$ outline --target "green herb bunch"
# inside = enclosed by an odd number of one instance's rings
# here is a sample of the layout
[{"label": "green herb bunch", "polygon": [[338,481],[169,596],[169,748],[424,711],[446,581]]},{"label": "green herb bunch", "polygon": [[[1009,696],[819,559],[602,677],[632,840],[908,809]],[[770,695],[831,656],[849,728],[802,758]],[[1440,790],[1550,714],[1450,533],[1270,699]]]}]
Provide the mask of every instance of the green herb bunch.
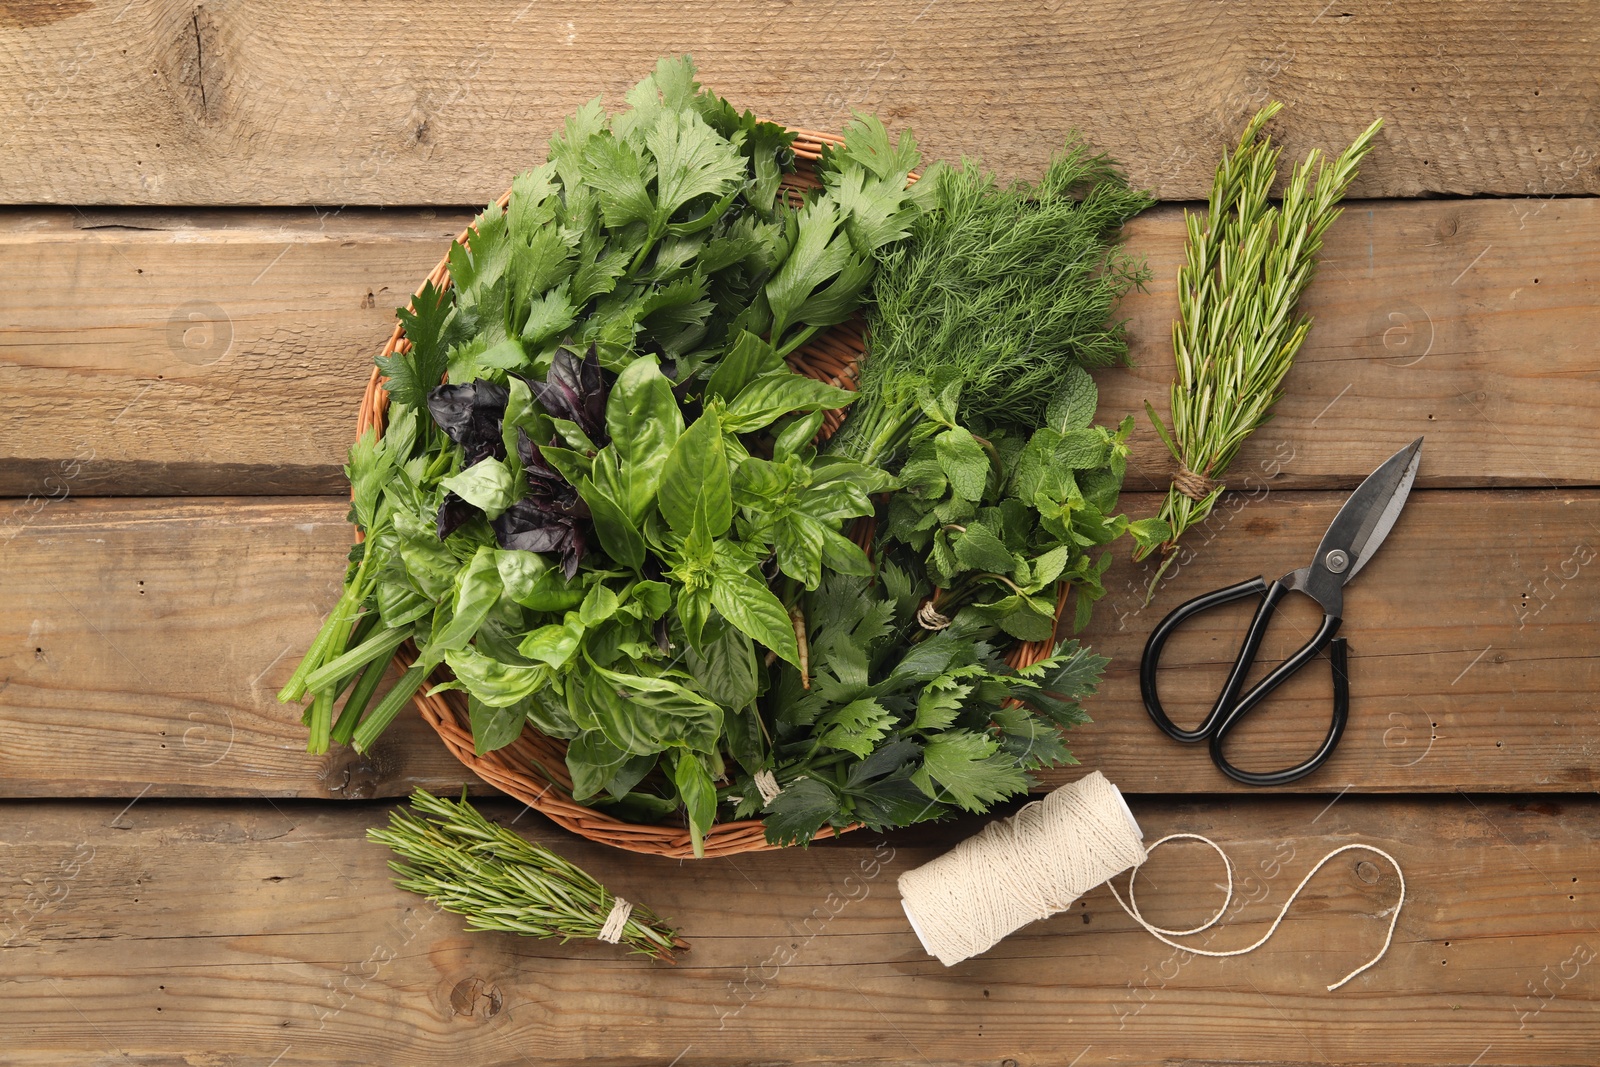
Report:
[{"label": "green herb bunch", "polygon": [[[305,701],[311,751],[339,742],[367,750],[441,666],[451,676],[430,691],[462,690],[478,754],[509,746],[526,725],[564,741],[571,799],[631,821],[686,823],[697,853],[716,819],[765,812],[769,841],[798,842],[825,824],[891,826],[989,806],[1030,786],[1030,771],[1069,759],[1058,732],[1077,721],[1105,661],[1068,641],[1027,671],[1008,668],[997,650],[1016,639],[1053,643],[1058,590],[1070,582],[1084,624],[1116,536],[1165,539],[1165,527],[1113,514],[1126,463],[1128,427],[1093,427],[1096,388],[1078,364],[1112,364],[1125,353],[1110,307],[1143,269],[1113,246],[1116,226],[1149,201],[1079,145],[1061,155],[1040,184],[1002,189],[974,165],[925,170],[912,138],[859,115],[817,165],[818,189],[783,194],[779,181],[794,164],[791,135],[700,89],[689,61],[662,61],[615,116],[585,104],[551,143],[548,163],[516,178],[506,207],[490,205],[449,253],[450,286],[426,286],[400,315],[406,342],[380,361],[389,399],[384,433],[369,432],[350,450],[351,518],[365,537],[351,552],[343,594],[279,698]],[[793,372],[787,358],[818,331],[856,315],[876,285],[879,305],[859,393]],[[491,867],[449,876],[442,851],[429,883],[485,915],[479,881],[502,885],[511,874]],[[389,692],[378,694],[392,654],[409,642],[416,660]],[[844,442],[818,449],[827,412],[849,406]],[[851,538],[874,516],[873,557]]]},{"label": "green herb bunch", "polygon": [[[369,829],[368,838],[391,848],[401,858],[388,862],[399,888],[422,895],[446,911],[465,916],[471,928],[569,940],[598,938],[617,899],[596,879],[552,851],[486,819],[464,797],[459,801],[438,798],[419,788],[410,798],[410,811],[396,808],[386,829]],[[634,903],[617,941],[640,953],[674,963],[673,952],[686,950],[689,945],[647,907]]]},{"label": "green herb bunch", "polygon": [[[818,457],[810,444],[827,411],[848,405],[857,395],[792,372],[783,358],[808,336],[856,312],[883,246],[904,238],[921,205],[906,179],[920,159],[909,136],[894,142],[876,119],[858,118],[818,168],[822,186],[793,208],[778,193],[782,170],[792,166],[791,135],[701,91],[686,60],[665,62],[627,96],[632,108],[609,119],[594,101],[568,121],[544,165],[515,179],[507,208],[489,207],[450,253],[451,288],[426,287],[401,316],[407,344],[380,362],[390,396],[387,433],[366,435],[351,451],[352,517],[366,537],[353,551],[344,594],[279,699],[312,698],[305,715],[314,752],[337,740],[368,749],[439,664],[455,676],[439,688],[465,689],[479,752],[509,744],[526,722],[568,741],[573,796],[645,820],[684,811],[697,845],[715,817],[715,780],[723,776],[726,723],[753,715],[769,656],[798,664],[800,596],[828,571],[870,574],[868,557],[840,531],[894,483],[881,469],[840,457]],[[399,684],[374,703],[386,660],[409,639],[419,656]]]},{"label": "green herb bunch", "polygon": [[1019,672],[1002,662],[997,629],[968,614],[934,635],[917,622],[922,593],[908,572],[885,562],[874,581],[847,575],[830,575],[805,598],[810,676],[784,664],[767,703],[775,731],[769,768],[778,794],[765,801],[755,776],[747,772],[723,793],[740,818],[764,810],[767,839],[776,844],[804,843],[825,824],[841,828],[855,822],[884,830],[948,816],[959,811],[979,812],[1034,785],[1030,770],[1074,761],[1061,742],[1061,730],[1088,721],[1079,702],[1093,692],[1106,661],[1071,640],[1058,644],[1049,658]]},{"label": "green herb bunch", "polygon": [[[1268,199],[1278,171],[1279,150],[1263,132],[1266,123],[1281,111],[1282,103],[1270,102],[1248,122],[1234,151],[1219,164],[1205,217],[1186,213],[1186,256],[1178,281],[1179,316],[1172,329],[1177,374],[1171,390],[1171,429],[1146,405],[1150,418],[1180,467],[1159,514],[1173,532],[1159,546],[1166,558],[1151,580],[1146,598],[1152,595],[1184,530],[1204,521],[1226,486],[1221,481],[1245,440],[1270,418],[1296,354],[1312,326],[1308,316],[1295,314],[1296,303],[1313,279],[1324,233],[1343,210],[1338,205],[1353,181],[1383,122],[1377,119],[1331,162],[1315,149],[1293,169],[1278,206]],[[1158,545],[1140,542],[1134,558],[1145,558]]]},{"label": "green herb bunch", "polygon": [[917,185],[928,207],[911,228],[912,241],[884,248],[869,310],[869,358],[864,362],[861,385],[864,395],[828,450],[872,463],[894,459],[927,409],[926,397],[955,391],[961,420],[982,419],[1030,427],[1041,425],[1067,367],[1108,366],[1127,359],[1123,325],[1110,319],[1116,300],[1148,275],[1142,263],[1115,246],[1121,225],[1153,202],[1147,193],[1131,189],[1108,158],[1072,142],[1050,162],[1042,180],[1003,188],[976,162],[932,169]]}]

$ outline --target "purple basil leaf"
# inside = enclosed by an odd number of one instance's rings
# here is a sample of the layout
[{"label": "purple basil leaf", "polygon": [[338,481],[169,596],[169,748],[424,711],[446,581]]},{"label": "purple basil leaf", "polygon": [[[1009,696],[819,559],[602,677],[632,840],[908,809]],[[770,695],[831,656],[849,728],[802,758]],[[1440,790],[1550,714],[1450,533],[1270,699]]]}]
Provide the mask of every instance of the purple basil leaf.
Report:
[{"label": "purple basil leaf", "polygon": [[491,522],[501,547],[544,553],[559,553],[564,573],[569,580],[575,575],[587,548],[581,527],[573,517],[544,506],[539,500],[531,497],[517,502]]},{"label": "purple basil leaf", "polygon": [[535,397],[549,415],[582,425],[580,386],[578,366],[567,349],[559,349],[553,359],[552,365],[544,382],[530,381],[530,387]]},{"label": "purple basil leaf", "polygon": [[478,380],[467,384],[438,386],[428,394],[427,405],[434,419],[452,441],[465,449],[467,466],[492,456],[497,459],[506,459],[501,427],[508,400],[508,389],[490,381]]},{"label": "purple basil leaf", "polygon": [[576,421],[597,444],[602,444],[607,391],[604,387],[603,374],[596,347],[591,345],[579,370],[579,391],[582,407],[582,418]]},{"label": "purple basil leaf", "polygon": [[476,515],[481,513],[480,509],[452,492],[447,492],[437,515],[436,526],[438,537],[443,540]]}]

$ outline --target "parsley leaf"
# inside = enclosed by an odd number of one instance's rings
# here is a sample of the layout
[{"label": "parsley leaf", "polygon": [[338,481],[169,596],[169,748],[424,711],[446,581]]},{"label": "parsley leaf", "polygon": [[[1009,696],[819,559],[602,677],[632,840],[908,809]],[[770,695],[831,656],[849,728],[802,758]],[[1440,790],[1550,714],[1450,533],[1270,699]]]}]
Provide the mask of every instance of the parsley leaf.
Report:
[{"label": "parsley leaf", "polygon": [[392,401],[415,408],[424,408],[429,392],[441,383],[448,366],[450,348],[465,338],[465,325],[456,313],[453,293],[447,289],[440,289],[429,280],[412,300],[411,308],[398,308],[396,314],[402,324],[408,348],[376,360],[381,372],[389,379],[385,384]]}]

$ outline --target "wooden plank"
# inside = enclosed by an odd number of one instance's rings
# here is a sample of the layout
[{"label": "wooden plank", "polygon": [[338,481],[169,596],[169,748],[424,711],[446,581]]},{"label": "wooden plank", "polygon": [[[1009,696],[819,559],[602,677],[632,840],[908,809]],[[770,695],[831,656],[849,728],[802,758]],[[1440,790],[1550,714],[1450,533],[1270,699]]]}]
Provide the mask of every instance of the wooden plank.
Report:
[{"label": "wooden plank", "polygon": [[346,487],[340,467],[372,361],[393,325],[393,316],[467,220],[458,213],[307,210],[290,213],[6,212],[3,229],[7,253],[33,265],[23,286],[0,296],[0,359],[7,378],[5,428],[0,430],[0,494],[58,496],[68,493],[337,493]]},{"label": "wooden plank", "polygon": [[[1379,856],[1342,854],[1312,880],[1273,939],[1250,956],[1213,960],[1171,950],[1134,926],[1101,886],[1066,913],[1024,929],[984,955],[946,970],[922,951],[900,910],[894,879],[972,831],[971,821],[890,840],[852,834],[842,846],[682,863],[636,857],[577,841],[526,815],[517,824],[622,892],[673,918],[693,946],[676,967],[636,960],[599,943],[559,944],[464,931],[461,920],[387,884],[386,850],[363,839],[365,828],[383,823],[387,806],[173,804],[166,801],[12,804],[0,824],[8,877],[0,879],[0,975],[9,980],[0,1015],[9,1064],[223,1062],[293,1064],[780,1064],[1183,1063],[1576,1065],[1590,1063],[1600,1040],[1597,974],[1600,805],[1593,796],[1538,804],[1467,798],[1281,798],[1192,802],[1133,799],[1147,841],[1175,831],[1210,835],[1234,858],[1240,896],[1222,927],[1195,940],[1208,949],[1238,948],[1258,938],[1317,859],[1342,844],[1363,843],[1386,849],[1402,863],[1408,893],[1387,958],[1336,993],[1323,989],[1376,952],[1399,892],[1395,874]],[[1138,884],[1144,913],[1172,925],[1200,923],[1222,900],[1218,859],[1206,848],[1180,844],[1156,853]],[[518,807],[495,803],[488,811],[508,822]]]},{"label": "wooden plank", "polygon": [[[311,797],[395,795],[418,785],[454,789],[464,773],[410,714],[365,761],[344,750],[322,758],[305,755],[298,711],[272,699],[334,599],[349,536],[343,503],[321,500],[108,500],[58,502],[10,531],[0,628],[10,652],[0,667],[0,796],[266,795]],[[1561,791],[1593,789],[1600,663],[1592,649],[1600,608],[1593,594],[1600,491],[1417,491],[1389,541],[1347,592],[1345,633],[1351,644],[1352,716],[1342,746],[1323,771],[1293,787],[1304,791]],[[1193,595],[1263,573],[1271,578],[1305,563],[1343,498],[1341,494],[1293,492],[1231,502],[1187,542],[1190,552],[1150,609],[1140,609],[1148,569],[1119,560],[1107,576],[1108,592],[1085,639],[1113,662],[1089,713],[1097,720],[1069,738],[1076,756],[1133,791],[1175,793],[1236,788],[1212,768],[1203,750],[1170,742],[1149,724],[1138,697],[1137,664],[1144,640],[1160,614]],[[1287,765],[1314,751],[1324,731],[1330,697],[1326,670],[1313,665],[1239,730],[1234,758],[1252,770]],[[1246,616],[1242,605],[1198,619],[1169,646],[1160,685],[1172,714],[1197,720],[1232,659]],[[1264,652],[1282,655],[1304,639],[1316,617],[1310,602],[1295,597]],[[1128,495],[1123,504],[1136,515],[1155,506],[1151,496]]]},{"label": "wooden plank", "polygon": [[[337,493],[365,370],[387,336],[393,313],[467,218],[459,213],[349,212],[12,212],[0,217],[0,251],[34,265],[0,295],[0,366],[5,370],[8,419],[0,420],[0,494]],[[1592,200],[1353,203],[1329,236],[1321,277],[1305,300],[1315,326],[1272,423],[1247,444],[1235,469],[1244,486],[1347,487],[1371,470],[1375,441],[1401,443],[1425,431],[1430,440],[1421,485],[1591,484],[1600,465],[1600,435],[1555,431],[1585,424],[1600,405],[1600,312],[1591,295],[1600,278],[1600,202]],[[1171,464],[1141,411],[1147,399],[1164,411],[1172,372],[1170,338],[1183,229],[1180,209],[1167,206],[1133,222],[1127,244],[1148,256],[1153,275],[1148,290],[1125,301],[1135,368],[1100,372],[1103,422],[1138,412],[1131,486],[1156,487]]]},{"label": "wooden plank", "polygon": [[776,7],[753,20],[747,7],[727,0],[686,13],[678,4],[647,0],[620,5],[546,3],[535,6],[371,4],[354,13],[309,5],[164,5],[138,0],[129,5],[26,4],[0,32],[0,107],[9,117],[0,200],[26,204],[401,204],[487,201],[513,172],[540,160],[547,137],[576,106],[599,93],[610,106],[663,55],[694,53],[706,83],[741,107],[809,128],[838,129],[857,108],[913,128],[934,156],[982,155],[1008,173],[1037,169],[1074,127],[1127,164],[1133,178],[1169,199],[1203,199],[1218,150],[1269,97],[1286,101],[1285,144],[1291,155],[1343,144],[1380,113],[1390,126],[1358,188],[1360,195],[1592,193],[1600,189],[1588,127],[1600,98],[1590,41],[1572,30],[1594,14],[1584,0],[1475,4],[1362,4],[1334,11],[1321,0],[1194,6],[1175,0],[1116,7],[1049,0],[1020,13],[1000,0],[885,0]]}]

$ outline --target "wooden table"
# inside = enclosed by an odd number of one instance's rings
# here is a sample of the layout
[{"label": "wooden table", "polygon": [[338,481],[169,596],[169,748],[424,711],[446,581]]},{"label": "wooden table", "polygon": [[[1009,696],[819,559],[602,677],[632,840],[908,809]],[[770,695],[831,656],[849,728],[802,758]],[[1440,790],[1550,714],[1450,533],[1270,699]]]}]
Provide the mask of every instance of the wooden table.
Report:
[{"label": "wooden table", "polygon": [[[771,4],[170,4],[31,0],[0,5],[0,203],[7,282],[0,297],[0,634],[0,1063],[41,1064],[1079,1064],[1125,1063],[1592,1064],[1600,1059],[1600,804],[1596,800],[1600,505],[1599,4],[1149,1],[1138,5],[941,0]],[[914,128],[931,156],[981,155],[1008,176],[1029,174],[1077,126],[1166,202],[1202,199],[1220,148],[1269,96],[1289,105],[1276,127],[1290,156],[1345,143],[1376,114],[1388,121],[1306,300],[1317,322],[1274,420],[1242,453],[1238,485],[1151,609],[1140,610],[1141,569],[1119,562],[1088,638],[1114,662],[1073,751],[1126,790],[1148,835],[1194,831],[1224,842],[1243,877],[1241,902],[1207,948],[1254,941],[1313,862],[1336,845],[1369,841],[1401,859],[1409,892],[1388,958],[1335,994],[1323,990],[1380,945],[1398,883],[1381,860],[1347,853],[1316,877],[1275,938],[1253,955],[1217,961],[1172,951],[1137,929],[1103,890],[950,970],[923,954],[899,911],[894,878],[972,831],[973,822],[720,861],[671,863],[591,846],[493,798],[484,807],[676,920],[694,948],[674,969],[610,949],[482,934],[389,885],[385,851],[362,838],[411,789],[458,790],[468,775],[411,716],[369,754],[306,755],[298,711],[272,699],[334,597],[348,531],[340,469],[360,387],[393,314],[467,217],[541,155],[560,117],[596,93],[612,105],[660,53],[695,53],[705,82],[741,105],[803,127],[838,128],[854,106]],[[1345,493],[1382,458],[1421,432],[1428,436],[1417,490],[1393,537],[1347,596],[1354,702],[1345,743],[1322,772],[1286,791],[1245,791],[1154,731],[1139,706],[1133,669],[1154,615],[1199,590],[1298,566]],[[1155,279],[1127,304],[1136,368],[1100,375],[1103,420],[1164,402],[1183,210],[1170,202],[1128,227]],[[1141,903],[1162,922],[1195,921],[1220,903],[1215,856],[1182,846],[1151,861]],[[1250,748],[1302,752],[1319,736],[1328,680],[1308,671]],[[1190,665],[1194,695],[1215,684],[1237,618],[1215,619],[1170,655]],[[1166,473],[1161,448],[1142,426],[1127,509],[1147,514]]]}]

